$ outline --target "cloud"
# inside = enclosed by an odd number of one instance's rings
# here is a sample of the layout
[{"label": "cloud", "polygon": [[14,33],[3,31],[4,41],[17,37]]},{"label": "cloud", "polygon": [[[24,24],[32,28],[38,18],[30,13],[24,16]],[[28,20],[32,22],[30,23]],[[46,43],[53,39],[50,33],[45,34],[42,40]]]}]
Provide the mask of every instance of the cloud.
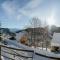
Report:
[{"label": "cloud", "polygon": [[[28,1],[28,2],[26,1],[26,2],[23,2],[22,0],[21,1],[20,0],[16,0],[16,1],[15,0],[12,0],[12,1],[6,0],[5,2],[2,3],[2,7],[6,14],[9,17],[9,20],[11,18],[12,20],[18,20],[19,21],[19,20],[23,20],[23,18],[25,18],[26,17],[28,20],[34,17],[36,17],[39,18],[40,20],[42,20],[42,23],[44,20],[47,20],[47,22],[50,22],[49,19],[53,20],[56,17],[56,14],[55,13],[56,12],[55,9],[57,7],[55,4],[56,4],[56,2],[53,3],[53,1],[52,0],[51,1],[50,0],[48,1],[48,0],[45,1],[45,0],[30,0],[30,1]],[[51,12],[55,11],[54,13]],[[55,14],[55,16],[53,16]],[[24,0],[25,1],[25,0]],[[18,2],[17,1],[18,1]],[[20,2],[19,1],[20,1]],[[22,1],[22,2],[21,1]],[[26,2],[27,2],[27,3]],[[53,4],[52,4],[53,3]],[[55,4],[54,4],[55,3]],[[55,6],[56,6],[56,7]],[[12,17],[12,18],[11,17]],[[29,18],[29,19],[28,19]],[[49,23],[50,24],[50,23]],[[52,24],[53,24],[53,23]]]},{"label": "cloud", "polygon": [[32,12],[34,12],[34,9],[35,11],[38,6],[38,9],[43,0],[32,0],[23,7],[21,8],[23,9],[19,9],[18,12],[19,12],[25,15],[25,14],[28,15]]},{"label": "cloud", "polygon": [[26,4],[28,5],[23,8],[29,10],[36,8],[39,7],[39,6],[42,2],[44,0],[31,0],[30,3]]},{"label": "cloud", "polygon": [[[26,6],[23,7],[22,9],[18,9],[18,12],[21,13],[22,15],[24,15],[30,18],[37,17],[43,20],[46,18],[46,16],[49,16],[49,14],[51,10],[51,7],[48,2],[48,5],[46,5],[46,2],[44,3],[44,0],[31,0],[28,4],[26,4]],[[48,5],[49,5],[49,6]],[[47,7],[47,8],[46,7]],[[48,8],[49,7],[49,8]]]},{"label": "cloud", "polygon": [[16,8],[14,4],[10,1],[5,1],[2,5],[3,10],[7,13],[5,14],[11,15],[15,13],[16,12]]},{"label": "cloud", "polygon": [[34,10],[35,9],[41,4],[43,0],[32,0],[26,4],[26,5],[21,8],[17,8],[19,7],[15,4],[17,3],[13,3],[16,1],[12,0],[14,1],[5,1],[2,5],[3,10],[7,13],[5,14],[9,14],[7,15],[11,16],[16,14],[17,15],[17,19],[19,19],[19,15],[21,18],[21,14],[23,17],[24,15],[28,17],[29,15],[30,17],[37,14],[34,13],[38,11]]},{"label": "cloud", "polygon": [[19,20],[21,16],[21,15],[22,14],[18,13],[18,9],[19,9],[17,5],[16,5],[14,1],[7,1],[3,2],[1,6],[2,6],[2,8],[5,13],[6,16],[7,14],[8,19],[11,20]]},{"label": "cloud", "polygon": [[[48,14],[43,11],[42,9],[44,8],[42,5],[43,4],[44,0],[31,0],[31,1],[29,1],[25,6],[23,6],[21,8],[20,7],[18,7],[18,5],[16,5],[15,1],[13,0],[13,1],[6,1],[2,5],[3,10],[6,12],[6,13],[9,16],[9,18],[12,18],[13,20],[21,20],[22,18],[26,17],[30,19],[30,18],[37,17],[40,18],[41,20],[44,20],[46,16]],[[42,7],[39,6],[42,6]],[[20,6],[20,4],[19,5]],[[43,7],[43,8],[42,8]]]},{"label": "cloud", "polygon": [[[23,1],[21,2],[19,3],[21,4],[16,4],[20,2],[17,2],[20,0],[15,1],[15,0],[11,1],[6,1],[1,4],[3,5],[1,5],[3,10],[8,17],[9,18],[13,18],[17,20],[20,20],[24,15],[26,16],[26,13],[25,15],[23,9],[21,8],[24,8],[25,4],[24,6],[21,5]],[[19,11],[20,9],[20,13]],[[28,2],[27,1],[27,3],[28,3]],[[20,6],[20,7],[19,8],[19,6]],[[21,7],[21,6],[22,6],[23,7]]]}]

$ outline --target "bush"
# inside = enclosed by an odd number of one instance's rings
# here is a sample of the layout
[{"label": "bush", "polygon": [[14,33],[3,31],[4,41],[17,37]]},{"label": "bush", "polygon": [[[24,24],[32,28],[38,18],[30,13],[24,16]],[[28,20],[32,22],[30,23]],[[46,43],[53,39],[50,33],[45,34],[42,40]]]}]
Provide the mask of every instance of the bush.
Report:
[{"label": "bush", "polygon": [[28,37],[24,36],[22,38],[21,36],[20,42],[23,44],[27,44],[27,38]]},{"label": "bush", "polygon": [[12,40],[16,40],[16,38],[14,37],[12,37],[8,39]]},{"label": "bush", "polygon": [[54,47],[56,46],[52,47],[51,46],[51,51],[54,52],[58,52],[59,51],[59,47]]}]

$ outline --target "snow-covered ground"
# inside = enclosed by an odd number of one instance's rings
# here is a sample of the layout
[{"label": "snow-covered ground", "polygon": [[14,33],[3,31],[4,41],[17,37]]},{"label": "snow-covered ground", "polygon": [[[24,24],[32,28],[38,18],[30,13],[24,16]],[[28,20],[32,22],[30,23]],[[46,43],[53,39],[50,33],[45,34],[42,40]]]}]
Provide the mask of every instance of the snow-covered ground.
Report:
[{"label": "snow-covered ground", "polygon": [[[31,60],[33,58],[27,58],[23,57],[25,58],[21,57],[22,56],[31,57],[32,57],[32,54],[34,53],[22,51],[18,51],[6,48],[2,47],[1,50],[1,55],[3,55],[2,58],[4,60],[8,60],[12,59],[19,60],[26,60],[30,59]],[[20,49],[33,50],[29,47],[19,43],[15,40],[15,41],[10,40],[6,40],[7,44],[7,45],[2,44],[4,43],[0,43],[0,45],[5,45],[3,46],[11,47],[15,48]],[[11,55],[14,54],[16,54],[16,57],[15,55]],[[11,54],[9,54],[10,52]],[[4,57],[3,58],[3,56],[4,56]],[[8,57],[8,58],[7,59],[7,57]],[[20,55],[21,55],[21,56],[20,56]]]},{"label": "snow-covered ground", "polygon": [[[47,56],[57,57],[60,58],[60,54],[51,53],[50,50],[48,48],[46,52],[46,48],[43,48],[43,51],[41,47],[33,48],[33,47],[29,47],[17,42],[16,40],[15,41],[12,41],[12,40],[6,40],[8,44],[7,45],[4,45],[4,44],[0,43],[0,45],[3,45],[9,47],[17,48],[17,49],[25,49],[31,51],[31,50],[35,52],[16,51],[16,50],[8,49],[3,47],[1,48],[1,53],[3,56],[1,56],[2,60],[11,60],[11,59],[15,59],[15,60],[32,60],[32,58],[26,58],[26,57],[33,57],[33,60],[50,60],[49,58],[46,58],[47,57],[39,56],[39,55],[37,55],[37,54],[41,54]],[[24,55],[25,57],[23,57]],[[10,54],[7,54],[10,53]],[[37,54],[34,53],[37,53]],[[14,54],[12,55],[12,54]],[[3,57],[3,56],[5,56]],[[21,56],[20,55],[21,55]],[[7,58],[8,57],[8,58]]]},{"label": "snow-covered ground", "polygon": [[[42,50],[46,51],[46,49],[46,48],[38,47],[34,48],[34,46],[30,47],[32,48],[39,51]],[[47,48],[48,53],[49,52],[51,52],[49,48]]]}]

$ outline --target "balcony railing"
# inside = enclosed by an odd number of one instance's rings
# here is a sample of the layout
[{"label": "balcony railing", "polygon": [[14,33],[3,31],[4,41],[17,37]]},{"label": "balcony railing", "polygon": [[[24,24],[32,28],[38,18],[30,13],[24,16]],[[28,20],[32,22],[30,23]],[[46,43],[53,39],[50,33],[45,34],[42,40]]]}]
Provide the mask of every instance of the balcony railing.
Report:
[{"label": "balcony railing", "polygon": [[35,51],[31,50],[20,49],[9,47],[5,45],[0,45],[0,60],[2,60],[1,57],[1,56],[9,60],[33,60],[33,56],[34,52]]},{"label": "balcony railing", "polygon": [[[49,56],[47,51],[45,51],[47,55],[44,55],[46,54],[42,52],[42,50],[39,51],[41,52],[37,52],[33,50],[29,50],[18,48],[12,47],[5,45],[0,45],[0,60],[3,60],[2,58],[3,56],[4,60],[33,60],[35,60],[33,59],[37,57],[35,56],[39,56],[41,59],[41,57],[46,58],[50,59],[48,60],[53,59],[59,59],[60,60],[60,57],[58,56],[55,57],[55,55],[53,53],[52,56],[50,54]],[[53,55],[54,55],[54,56],[53,57]]]}]

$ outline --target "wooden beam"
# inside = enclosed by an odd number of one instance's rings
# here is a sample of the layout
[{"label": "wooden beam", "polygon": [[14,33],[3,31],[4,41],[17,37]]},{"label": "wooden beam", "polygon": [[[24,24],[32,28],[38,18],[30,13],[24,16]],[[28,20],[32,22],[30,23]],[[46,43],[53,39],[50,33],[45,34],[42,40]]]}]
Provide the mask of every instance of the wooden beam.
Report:
[{"label": "wooden beam", "polygon": [[17,48],[9,47],[4,45],[0,45],[0,47],[3,47],[15,50],[20,51],[32,52],[34,52],[34,50],[29,50]]}]

